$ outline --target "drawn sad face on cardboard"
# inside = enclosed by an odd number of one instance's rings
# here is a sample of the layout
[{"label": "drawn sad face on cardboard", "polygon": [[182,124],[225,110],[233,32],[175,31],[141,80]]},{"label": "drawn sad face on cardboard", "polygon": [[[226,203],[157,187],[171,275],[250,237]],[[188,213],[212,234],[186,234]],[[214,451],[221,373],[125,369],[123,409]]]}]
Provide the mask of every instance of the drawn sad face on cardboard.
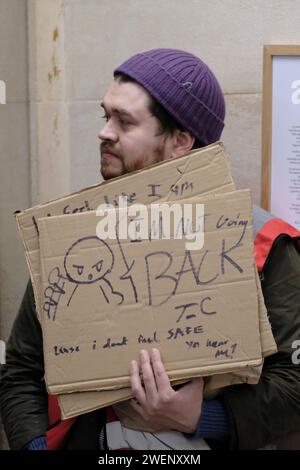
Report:
[{"label": "drawn sad face on cardboard", "polygon": [[64,266],[67,278],[75,286],[67,304],[69,306],[72,299],[78,287],[92,284],[96,286],[102,294],[102,298],[109,304],[121,305],[124,300],[124,295],[120,292],[115,290],[109,279],[105,277],[111,273],[114,265],[114,256],[113,252],[106,242],[95,236],[90,236],[79,239],[74,243],[68,249],[64,258]]},{"label": "drawn sad face on cardboard", "polygon": [[81,238],[71,245],[66,254],[64,260],[64,266],[67,277],[70,282],[77,284],[92,284],[103,279],[108,274],[112,271],[114,260],[113,252],[109,246],[102,240],[95,236]]}]

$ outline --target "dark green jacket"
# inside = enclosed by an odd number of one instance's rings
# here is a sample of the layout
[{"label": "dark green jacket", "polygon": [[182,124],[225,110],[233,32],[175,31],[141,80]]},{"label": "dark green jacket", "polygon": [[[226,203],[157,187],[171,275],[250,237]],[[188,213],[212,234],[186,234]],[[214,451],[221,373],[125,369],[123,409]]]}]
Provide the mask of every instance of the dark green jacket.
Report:
[{"label": "dark green jacket", "polygon": [[267,310],[278,349],[277,353],[265,359],[263,370],[259,383],[255,385],[244,384],[227,388],[223,395],[223,399],[229,414],[231,434],[231,447],[241,449],[255,449],[260,448],[282,436],[300,430],[300,364],[293,364],[292,357],[296,350],[292,348],[294,340],[300,340],[300,251],[298,243],[287,235],[278,238],[275,242],[263,269],[261,283]]}]

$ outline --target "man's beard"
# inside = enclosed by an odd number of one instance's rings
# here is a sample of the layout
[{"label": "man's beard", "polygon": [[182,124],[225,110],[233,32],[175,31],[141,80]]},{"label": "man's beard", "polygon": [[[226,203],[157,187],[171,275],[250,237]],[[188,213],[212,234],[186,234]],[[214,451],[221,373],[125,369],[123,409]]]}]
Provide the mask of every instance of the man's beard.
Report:
[{"label": "man's beard", "polygon": [[125,174],[126,173],[126,169],[124,167],[123,163],[120,159],[119,162],[120,167],[114,167],[110,161],[104,160],[101,159],[100,171],[104,180],[109,180],[114,178]]},{"label": "man's beard", "polygon": [[[100,171],[105,181],[121,175],[125,174],[126,171],[124,167],[124,161],[113,148],[106,143],[102,142],[100,145],[100,153],[101,157],[100,164]],[[101,156],[105,153],[111,154],[115,155],[114,161],[106,160]],[[115,166],[117,162],[117,167]],[[115,167],[115,171],[113,171],[114,169]]]},{"label": "man's beard", "polygon": [[[153,154],[150,159],[145,158],[145,154],[142,154],[133,161],[130,160],[130,158],[126,160],[120,155],[111,147],[105,143],[100,144],[101,162],[101,166],[100,170],[104,180],[109,180],[114,178],[120,176],[130,173],[134,171],[139,170],[151,165],[163,161],[163,146],[161,145],[154,149]],[[109,153],[115,155],[114,161],[107,160],[102,158],[102,154]]]}]

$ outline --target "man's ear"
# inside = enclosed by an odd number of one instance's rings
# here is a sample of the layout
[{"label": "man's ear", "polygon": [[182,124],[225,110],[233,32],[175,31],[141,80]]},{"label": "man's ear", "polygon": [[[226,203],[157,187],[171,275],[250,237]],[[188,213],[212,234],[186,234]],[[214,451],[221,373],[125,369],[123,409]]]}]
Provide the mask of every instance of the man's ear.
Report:
[{"label": "man's ear", "polygon": [[194,144],[195,140],[195,138],[187,131],[182,131],[178,129],[176,129],[172,137],[172,148],[171,157],[173,158],[181,156],[189,152],[192,148]]}]

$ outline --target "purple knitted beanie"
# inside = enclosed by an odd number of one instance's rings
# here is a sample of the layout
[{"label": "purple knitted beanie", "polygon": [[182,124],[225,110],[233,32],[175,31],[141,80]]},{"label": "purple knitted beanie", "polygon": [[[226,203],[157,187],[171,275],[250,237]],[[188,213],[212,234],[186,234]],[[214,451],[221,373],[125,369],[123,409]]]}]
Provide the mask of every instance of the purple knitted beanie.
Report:
[{"label": "purple knitted beanie", "polygon": [[223,93],[217,80],[206,64],[193,54],[184,51],[173,49],[155,49],[134,55],[115,69],[114,74],[121,72],[131,77],[146,89],[169,113],[175,119],[199,141],[204,146],[219,140],[224,126],[225,108]]}]

